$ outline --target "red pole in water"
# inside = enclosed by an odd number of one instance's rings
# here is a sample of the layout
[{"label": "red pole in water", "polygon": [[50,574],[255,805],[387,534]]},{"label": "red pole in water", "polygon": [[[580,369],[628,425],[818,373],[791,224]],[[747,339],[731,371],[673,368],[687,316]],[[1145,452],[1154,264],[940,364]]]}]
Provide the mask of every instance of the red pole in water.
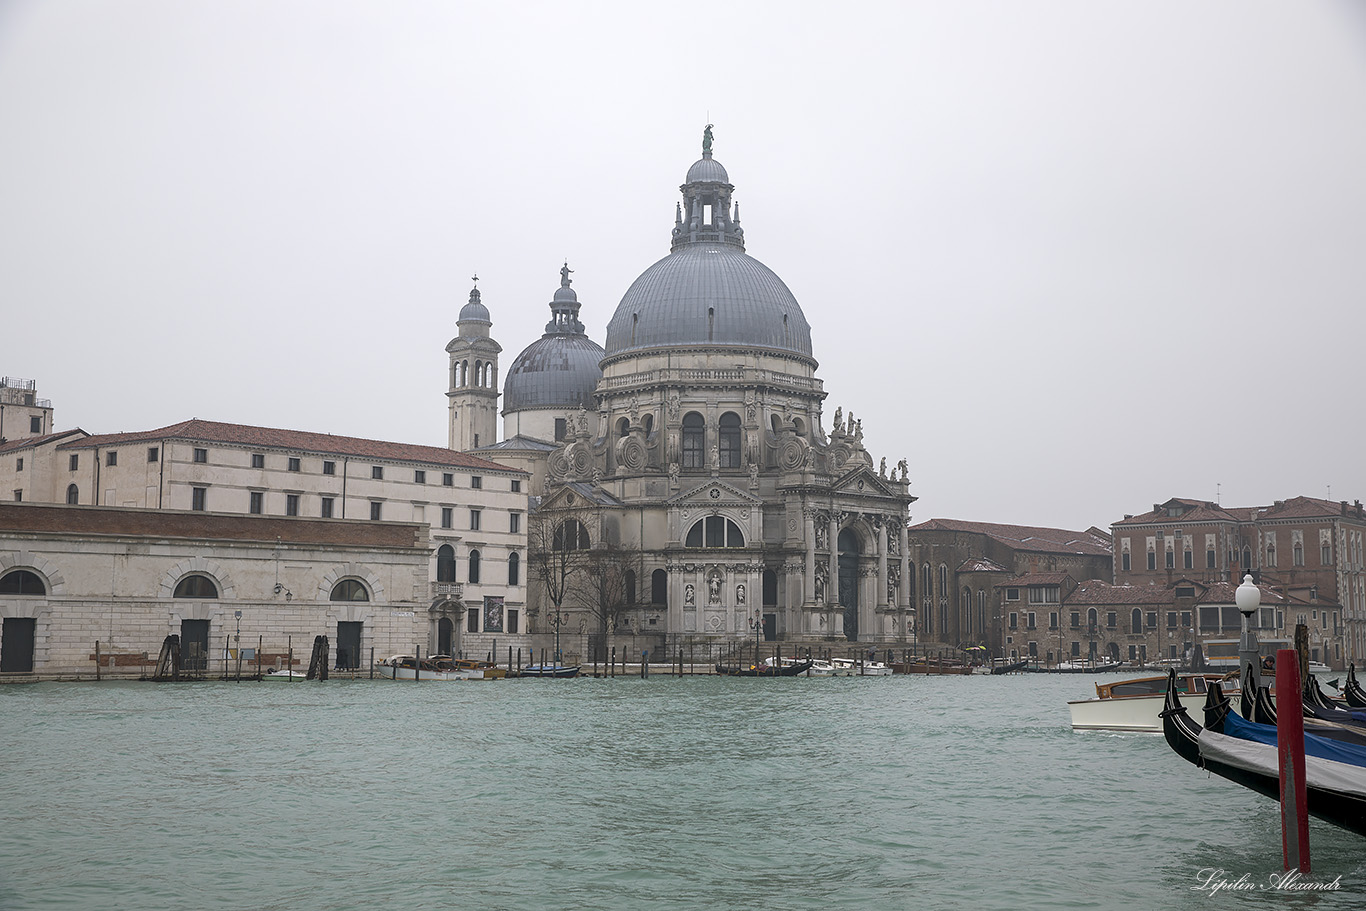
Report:
[{"label": "red pole in water", "polygon": [[1293,649],[1282,649],[1277,652],[1276,668],[1277,724],[1284,867],[1286,871],[1310,872],[1310,862],[1307,805],[1306,770],[1300,673],[1297,652]]}]

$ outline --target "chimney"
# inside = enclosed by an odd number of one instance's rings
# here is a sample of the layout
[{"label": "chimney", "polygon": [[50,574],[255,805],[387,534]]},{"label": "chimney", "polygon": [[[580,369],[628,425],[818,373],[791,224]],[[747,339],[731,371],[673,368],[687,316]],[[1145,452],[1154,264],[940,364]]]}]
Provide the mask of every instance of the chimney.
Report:
[{"label": "chimney", "polygon": [[1346,500],[1340,501],[1341,515],[1346,516],[1348,513],[1348,504]]},{"label": "chimney", "polygon": [[1273,507],[1278,509],[1284,507],[1284,500],[1277,500],[1273,502]]}]

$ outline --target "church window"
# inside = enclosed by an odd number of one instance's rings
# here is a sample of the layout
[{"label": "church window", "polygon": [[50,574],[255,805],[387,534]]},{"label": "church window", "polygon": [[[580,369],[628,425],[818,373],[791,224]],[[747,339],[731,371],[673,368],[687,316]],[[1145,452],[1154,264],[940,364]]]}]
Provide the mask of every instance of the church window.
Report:
[{"label": "church window", "polygon": [[77,485],[72,484],[67,487],[66,501],[68,505],[77,505],[79,502],[79,491]]},{"label": "church window", "polygon": [[722,516],[708,516],[694,524],[689,531],[685,543],[686,548],[720,548],[725,547],[736,548],[745,546],[743,534],[737,524]]},{"label": "church window", "polygon": [[557,551],[566,550],[587,550],[591,547],[586,527],[576,519],[568,519],[559,525],[555,530],[553,537],[552,548]]},{"label": "church window", "polygon": [[705,448],[705,423],[702,415],[696,412],[689,412],[684,418],[682,424],[682,468],[687,469],[699,469],[706,467]]},{"label": "church window", "polygon": [[468,557],[468,581],[472,584],[477,584],[480,580],[480,554],[478,550],[470,550]]},{"label": "church window", "polygon": [[216,584],[209,577],[202,575],[190,575],[179,581],[173,593],[173,598],[218,599],[219,593]]},{"label": "church window", "polygon": [[667,604],[667,572],[663,569],[656,569],[651,576],[651,604],[663,606]]},{"label": "church window", "polygon": [[332,588],[329,601],[350,601],[369,602],[369,593],[363,583],[354,579],[343,579]]},{"label": "church window", "polygon": [[44,582],[36,573],[28,570],[19,569],[7,573],[0,580],[0,594],[13,595],[43,595],[47,594]]},{"label": "church window", "polygon": [[721,468],[737,468],[742,467],[741,443],[741,422],[739,416],[732,412],[726,412],[721,417],[719,423],[719,460]]},{"label": "church window", "polygon": [[519,553],[514,551],[510,553],[508,561],[508,584],[514,586],[519,584],[520,570],[520,557]]}]

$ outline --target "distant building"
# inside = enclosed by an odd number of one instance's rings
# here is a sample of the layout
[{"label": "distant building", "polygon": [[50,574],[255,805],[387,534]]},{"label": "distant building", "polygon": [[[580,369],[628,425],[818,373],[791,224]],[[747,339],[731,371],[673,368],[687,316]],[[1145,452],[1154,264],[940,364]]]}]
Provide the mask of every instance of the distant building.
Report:
[{"label": "distant building", "polygon": [[1054,581],[1014,585],[1027,599],[1036,598],[1036,614],[1051,604],[1056,611],[1063,579],[1109,578],[1111,574],[1111,547],[1108,534],[1096,528],[1080,531],[946,519],[933,519],[908,528],[908,550],[912,566],[913,596],[919,608],[918,640],[926,647],[986,645],[994,656],[1005,655],[1018,648],[1017,636],[1007,628],[1006,590],[1000,586],[1008,580],[1026,577],[1048,578]]},{"label": "distant building", "polygon": [[1359,500],[1351,504],[1297,496],[1265,507],[1224,507],[1207,501],[1173,498],[1140,515],[1127,516],[1112,526],[1116,582],[1173,586],[1181,579],[1211,585],[1222,583],[1238,584],[1244,574],[1252,574],[1263,588],[1283,595],[1292,614],[1282,632],[1292,635],[1295,623],[1304,622],[1310,629],[1312,648],[1320,651],[1323,662],[1340,666],[1345,661],[1359,661],[1366,652],[1366,565],[1363,561],[1363,543],[1366,539],[1366,511]]}]

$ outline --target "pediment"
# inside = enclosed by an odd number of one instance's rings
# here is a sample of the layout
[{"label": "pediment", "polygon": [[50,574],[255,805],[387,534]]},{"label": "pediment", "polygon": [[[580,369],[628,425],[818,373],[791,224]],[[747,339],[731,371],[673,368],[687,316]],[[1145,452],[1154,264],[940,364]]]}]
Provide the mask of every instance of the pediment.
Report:
[{"label": "pediment", "polygon": [[726,481],[713,478],[705,483],[699,484],[670,498],[667,502],[670,506],[693,505],[699,506],[710,505],[744,505],[748,506],[762,504],[762,500],[753,494]]},{"label": "pediment", "polygon": [[832,486],[833,492],[858,496],[899,496],[901,492],[893,490],[888,479],[879,477],[877,473],[868,468],[860,466],[837,480]]},{"label": "pediment", "polygon": [[538,510],[557,510],[590,508],[620,505],[620,501],[604,490],[586,482],[570,482],[558,486],[551,492],[541,498]]}]

